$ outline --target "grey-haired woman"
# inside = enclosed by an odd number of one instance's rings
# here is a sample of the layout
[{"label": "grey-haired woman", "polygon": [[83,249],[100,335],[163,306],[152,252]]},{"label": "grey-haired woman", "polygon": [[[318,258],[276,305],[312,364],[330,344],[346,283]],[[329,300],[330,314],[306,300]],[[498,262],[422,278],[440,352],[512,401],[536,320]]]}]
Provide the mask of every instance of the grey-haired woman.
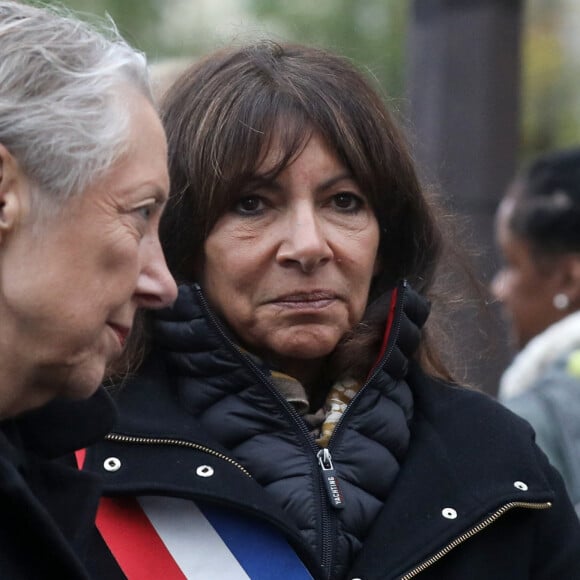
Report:
[{"label": "grey-haired woman", "polygon": [[145,58],[122,41],[112,26],[98,28],[86,24],[63,12],[3,0],[0,5],[0,468],[0,578],[85,578],[80,554],[90,532],[98,490],[97,480],[51,460],[97,439],[110,428],[110,400],[98,388],[108,367],[118,358],[131,331],[136,309],[168,306],[176,296],[176,286],[167,269],[158,238],[158,223],[168,195],[165,134],[151,100]]}]

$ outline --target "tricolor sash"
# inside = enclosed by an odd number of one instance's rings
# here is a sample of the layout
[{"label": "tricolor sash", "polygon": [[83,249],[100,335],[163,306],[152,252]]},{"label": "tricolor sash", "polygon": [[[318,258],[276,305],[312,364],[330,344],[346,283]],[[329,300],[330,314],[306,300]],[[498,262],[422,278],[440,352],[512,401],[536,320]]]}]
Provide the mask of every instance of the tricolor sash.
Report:
[{"label": "tricolor sash", "polygon": [[[96,520],[97,528],[122,571],[129,580],[188,580],[192,579],[249,580],[312,580],[310,573],[280,532],[267,523],[212,504],[165,496],[141,496],[137,497],[104,497],[100,500]],[[77,462],[82,466],[82,454],[77,453]]]}]

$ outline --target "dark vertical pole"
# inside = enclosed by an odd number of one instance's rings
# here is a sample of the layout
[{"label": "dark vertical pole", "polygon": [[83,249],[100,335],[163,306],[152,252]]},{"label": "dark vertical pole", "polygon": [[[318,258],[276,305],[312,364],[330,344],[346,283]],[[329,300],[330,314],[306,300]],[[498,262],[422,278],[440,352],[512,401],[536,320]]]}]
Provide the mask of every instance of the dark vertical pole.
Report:
[{"label": "dark vertical pole", "polygon": [[[496,267],[493,237],[493,215],[498,201],[516,169],[519,142],[518,115],[520,68],[520,35],[522,0],[413,0],[409,31],[408,94],[416,154],[424,179],[436,182],[452,209],[470,220],[469,236],[480,255],[476,265],[476,272],[487,285]],[[499,320],[496,307],[489,307],[489,316],[479,320],[466,313],[459,313],[457,328],[462,336],[455,342],[463,346],[464,352],[457,355],[467,362],[467,379],[494,394],[500,372],[508,361],[503,328]],[[483,336],[476,328],[482,329],[488,336]]]}]

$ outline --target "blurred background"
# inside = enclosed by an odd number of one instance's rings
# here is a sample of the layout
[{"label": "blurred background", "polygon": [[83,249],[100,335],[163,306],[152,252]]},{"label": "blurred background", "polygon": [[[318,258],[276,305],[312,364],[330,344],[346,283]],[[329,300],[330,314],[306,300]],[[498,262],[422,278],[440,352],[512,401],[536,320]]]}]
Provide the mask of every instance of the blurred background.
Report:
[{"label": "blurred background", "polygon": [[[285,3],[274,0],[67,0],[59,3],[84,12],[111,15],[128,41],[146,52],[160,79],[194,57],[228,44],[263,38],[300,41],[327,47],[349,56],[376,78],[392,108],[407,129],[426,187],[439,192],[445,206],[457,216],[465,245],[474,251],[475,276],[486,286],[498,265],[493,236],[493,216],[497,203],[516,171],[534,155],[551,149],[580,144],[580,2],[576,0],[294,0]],[[494,395],[499,375],[512,356],[497,306],[489,301],[483,311],[468,301],[457,306],[455,331],[459,377]]]}]

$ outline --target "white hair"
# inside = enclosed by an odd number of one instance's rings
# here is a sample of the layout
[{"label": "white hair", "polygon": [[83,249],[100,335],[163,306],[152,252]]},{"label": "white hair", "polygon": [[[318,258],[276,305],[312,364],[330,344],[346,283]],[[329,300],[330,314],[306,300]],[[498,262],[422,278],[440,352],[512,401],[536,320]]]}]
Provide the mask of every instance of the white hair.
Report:
[{"label": "white hair", "polygon": [[0,0],[0,141],[18,161],[27,177],[34,183],[39,204],[56,209],[72,195],[83,192],[90,184],[112,166],[123,152],[128,136],[129,110],[124,97],[132,90],[143,95],[152,103],[151,91],[145,56],[128,45],[120,36],[113,22],[109,20],[90,23],[81,21],[62,8],[36,7],[11,1]]}]

